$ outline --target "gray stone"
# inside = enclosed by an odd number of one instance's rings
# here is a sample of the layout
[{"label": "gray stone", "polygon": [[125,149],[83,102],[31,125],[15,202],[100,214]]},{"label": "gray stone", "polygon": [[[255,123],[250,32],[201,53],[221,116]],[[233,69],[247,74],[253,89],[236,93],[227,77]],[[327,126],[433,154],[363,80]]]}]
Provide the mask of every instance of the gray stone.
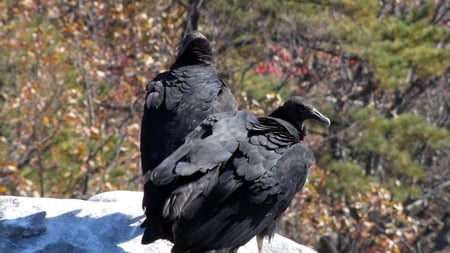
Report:
[{"label": "gray stone", "polygon": [[45,232],[46,228],[44,223],[45,219],[46,213],[45,211],[41,211],[36,213],[26,216],[13,219],[7,219],[3,220],[0,224],[0,234],[1,234],[9,238],[18,238],[35,236]]},{"label": "gray stone", "polygon": [[[114,191],[96,195],[88,200],[40,198],[34,198],[7,196],[0,196],[0,252],[42,253],[46,252],[103,253],[127,252],[140,253],[170,253],[171,243],[163,239],[148,245],[141,245],[140,241],[143,231],[139,226],[144,217],[141,208],[142,193],[129,191]],[[296,243],[281,236],[277,235],[269,242],[264,240],[263,247],[263,253],[299,253],[312,253],[316,251]],[[257,253],[256,241],[254,239],[239,249],[239,253]]]}]

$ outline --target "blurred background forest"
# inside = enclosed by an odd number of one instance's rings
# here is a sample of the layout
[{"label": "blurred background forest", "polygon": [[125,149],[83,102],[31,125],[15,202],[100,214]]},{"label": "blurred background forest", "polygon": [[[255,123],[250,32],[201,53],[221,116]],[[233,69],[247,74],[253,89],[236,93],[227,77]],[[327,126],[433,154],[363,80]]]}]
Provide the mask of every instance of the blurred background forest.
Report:
[{"label": "blurred background forest", "polygon": [[16,1],[2,0],[0,4],[0,194],[76,198],[86,198],[100,192],[119,189],[141,190],[139,136],[145,84],[159,72],[168,69],[174,59],[176,44],[187,31],[197,28],[209,38],[214,49],[219,74],[232,89],[241,107],[259,114],[268,113],[290,95],[300,95],[333,120],[330,129],[310,124],[306,144],[315,151],[317,162],[311,172],[309,183],[287,211],[280,232],[297,241],[323,252],[414,252],[449,251],[450,209],[450,0],[353,0],[289,0],[240,1],[236,0],[161,0],[141,1],[97,0],[89,1],[77,0]]}]

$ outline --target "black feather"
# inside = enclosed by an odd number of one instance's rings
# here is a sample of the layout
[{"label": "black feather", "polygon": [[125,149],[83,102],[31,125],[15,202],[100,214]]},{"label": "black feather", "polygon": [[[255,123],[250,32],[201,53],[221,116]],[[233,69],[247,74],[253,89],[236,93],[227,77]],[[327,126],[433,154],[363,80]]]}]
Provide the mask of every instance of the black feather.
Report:
[{"label": "black feather", "polygon": [[256,235],[260,237],[271,236],[275,229],[277,221],[295,195],[305,184],[310,167],[315,161],[313,153],[301,143],[304,133],[303,120],[312,119],[329,124],[329,120],[315,109],[302,103],[298,97],[293,97],[267,117],[257,117],[246,111],[216,114],[210,116],[188,136],[183,144],[154,169],[151,179],[156,183],[163,184],[174,182],[166,179],[163,174],[171,173],[171,179],[177,178],[177,186],[166,203],[165,214],[171,219],[174,247],[173,252],[203,252],[211,250],[228,250],[235,249],[244,244]]},{"label": "black feather", "polygon": [[[142,171],[146,182],[144,186],[144,196],[142,205],[145,210],[146,220],[140,225],[146,229],[141,242],[146,244],[158,239],[168,239],[173,241],[172,226],[171,221],[163,215],[163,209],[166,201],[177,186],[172,179],[178,175],[172,173],[173,168],[169,168],[161,174],[164,183],[171,182],[171,184],[157,185],[149,180],[151,171],[179,146],[183,143],[185,136],[193,130],[209,115],[214,113],[237,110],[237,105],[234,97],[224,82],[217,77],[215,64],[211,48],[207,39],[201,33],[195,32],[186,36],[178,49],[179,53],[175,62],[168,71],[160,74],[147,84],[146,91],[147,92],[142,120],[140,144]],[[190,171],[184,168],[185,174]]]}]

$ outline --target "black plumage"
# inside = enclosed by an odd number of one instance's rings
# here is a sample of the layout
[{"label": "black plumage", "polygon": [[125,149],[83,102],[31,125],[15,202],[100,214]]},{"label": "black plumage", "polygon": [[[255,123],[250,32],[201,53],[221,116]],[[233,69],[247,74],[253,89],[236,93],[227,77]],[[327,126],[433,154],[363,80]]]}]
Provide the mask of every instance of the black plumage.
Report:
[{"label": "black plumage", "polygon": [[305,134],[303,122],[310,119],[330,124],[330,120],[312,107],[302,103],[300,97],[293,97],[267,117],[257,117],[246,111],[228,112],[211,115],[186,137],[185,142],[148,175],[152,182],[159,185],[168,185],[178,181],[178,186],[166,201],[162,214],[173,223],[172,228],[174,246],[171,252],[176,253],[186,252],[198,253],[216,249],[226,249],[231,252],[247,242],[256,234],[260,239],[265,236],[272,236],[278,219],[299,190],[304,186],[310,167],[315,161],[313,153],[301,143]]},{"label": "black plumage", "polygon": [[[234,97],[224,82],[217,77],[215,64],[210,44],[206,38],[200,32],[194,32],[187,35],[178,45],[178,54],[175,62],[167,72],[161,73],[148,84],[146,88],[147,95],[142,120],[140,144],[142,171],[144,175],[155,167],[167,156],[183,143],[184,137],[196,127],[210,114],[227,111],[237,111],[237,104]],[[143,207],[145,211],[146,219],[141,226],[146,228],[141,242],[145,244],[150,243],[157,239],[167,239],[172,240],[171,222],[161,214],[164,203],[174,188],[176,184],[156,185],[151,182],[145,182],[144,189]]]}]

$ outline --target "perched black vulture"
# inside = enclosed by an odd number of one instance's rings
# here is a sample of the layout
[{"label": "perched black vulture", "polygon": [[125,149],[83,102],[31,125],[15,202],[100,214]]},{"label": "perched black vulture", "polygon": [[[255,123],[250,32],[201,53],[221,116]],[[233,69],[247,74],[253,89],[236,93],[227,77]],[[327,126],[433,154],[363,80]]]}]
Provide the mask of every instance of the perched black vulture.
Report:
[{"label": "perched black vulture", "polygon": [[[200,32],[194,32],[187,35],[179,44],[177,59],[168,72],[161,73],[147,85],[146,90],[147,94],[142,121],[140,144],[142,171],[144,175],[158,165],[167,156],[183,143],[184,137],[202,122],[210,114],[227,111],[237,111],[237,104],[234,97],[224,82],[217,77],[215,64],[210,45],[207,39]],[[143,206],[145,210],[146,219],[141,226],[146,228],[141,242],[146,245],[157,239],[165,239],[172,240],[171,222],[167,218],[162,216],[162,211],[165,200],[169,197],[175,185],[171,184],[161,186],[145,181],[144,189]]]},{"label": "perched black vulture", "polygon": [[261,243],[262,237],[273,235],[278,218],[289,205],[296,193],[304,186],[310,167],[315,161],[313,153],[301,143],[305,135],[304,121],[310,119],[330,125],[330,120],[312,107],[302,103],[300,97],[292,97],[267,117],[257,117],[246,111],[228,112],[211,115],[186,137],[185,142],[148,175],[148,179],[159,186],[178,182],[178,186],[171,194],[164,205],[163,216],[170,219],[173,223],[172,229],[174,246],[171,252],[176,253],[186,252],[198,253],[216,249],[226,249],[232,252],[256,235]]}]

